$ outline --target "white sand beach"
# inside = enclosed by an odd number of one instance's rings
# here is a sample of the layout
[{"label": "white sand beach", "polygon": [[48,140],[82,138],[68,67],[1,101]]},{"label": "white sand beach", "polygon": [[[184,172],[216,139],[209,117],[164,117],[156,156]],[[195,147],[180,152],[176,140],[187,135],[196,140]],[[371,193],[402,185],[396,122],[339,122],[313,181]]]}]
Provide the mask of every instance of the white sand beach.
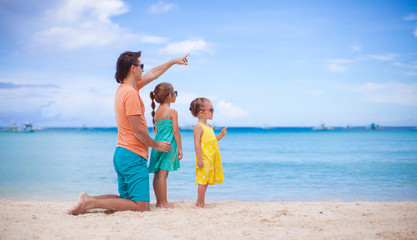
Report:
[{"label": "white sand beach", "polygon": [[151,210],[143,213],[137,212],[118,212],[110,213],[99,209],[77,216],[67,215],[67,210],[73,207],[74,203],[46,202],[25,202],[2,199],[0,203],[0,239],[417,239],[417,202],[253,202],[219,201],[207,202],[214,207],[210,209],[200,209],[193,206],[193,201],[173,201],[176,207],[172,209],[158,209],[151,203]]}]

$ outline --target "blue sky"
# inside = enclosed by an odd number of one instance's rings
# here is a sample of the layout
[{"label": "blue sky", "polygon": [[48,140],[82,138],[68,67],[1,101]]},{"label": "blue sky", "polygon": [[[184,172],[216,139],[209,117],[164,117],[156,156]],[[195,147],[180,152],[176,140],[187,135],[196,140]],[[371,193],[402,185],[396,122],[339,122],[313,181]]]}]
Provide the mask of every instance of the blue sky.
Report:
[{"label": "blue sky", "polygon": [[161,81],[171,82],[179,93],[178,101],[171,106],[179,111],[180,126],[190,126],[195,122],[188,110],[189,104],[195,97],[203,96],[211,99],[215,108],[213,124],[225,126],[317,126],[322,123],[332,126],[364,126],[374,122],[384,126],[417,126],[417,1],[160,1],[84,0],[44,1],[0,1],[0,126],[9,126],[12,120],[19,125],[29,120],[37,127],[72,126],[115,127],[113,107],[114,95],[118,85],[114,79],[116,59],[125,50],[141,50],[145,71],[190,51],[189,66],[175,66],[159,79],[142,90],[141,95],[145,102],[147,121],[151,125],[149,92]]}]

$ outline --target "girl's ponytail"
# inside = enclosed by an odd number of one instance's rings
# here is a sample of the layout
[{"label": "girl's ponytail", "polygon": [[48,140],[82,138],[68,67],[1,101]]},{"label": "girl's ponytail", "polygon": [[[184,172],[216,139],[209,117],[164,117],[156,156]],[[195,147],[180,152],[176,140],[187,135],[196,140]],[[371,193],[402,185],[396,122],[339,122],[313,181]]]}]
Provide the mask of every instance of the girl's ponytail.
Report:
[{"label": "girl's ponytail", "polygon": [[156,106],[155,101],[160,104],[164,103],[164,102],[171,93],[173,93],[173,87],[170,83],[162,82],[155,87],[154,91],[150,92],[150,97],[152,101],[151,105],[152,107],[152,118],[153,126],[153,131],[156,132],[156,128],[155,115],[156,114],[155,109]]},{"label": "girl's ponytail", "polygon": [[156,106],[154,101],[155,97],[155,95],[153,91],[150,92],[150,97],[152,101],[151,105],[152,107],[152,114],[151,112],[152,117],[153,127],[153,131],[156,132],[155,117],[154,119],[155,115],[155,106]]}]

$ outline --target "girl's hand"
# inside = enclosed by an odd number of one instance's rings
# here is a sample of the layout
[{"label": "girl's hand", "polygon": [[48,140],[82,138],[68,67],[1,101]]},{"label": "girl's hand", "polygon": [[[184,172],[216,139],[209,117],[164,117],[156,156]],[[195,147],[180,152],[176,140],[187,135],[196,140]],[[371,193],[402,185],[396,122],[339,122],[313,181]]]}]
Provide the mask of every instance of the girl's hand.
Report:
[{"label": "girl's hand", "polygon": [[183,154],[182,150],[178,150],[178,160],[181,160],[183,158]]},{"label": "girl's hand", "polygon": [[203,168],[204,166],[203,160],[202,159],[198,159],[200,160],[197,160],[197,165],[199,168]]},{"label": "girl's hand", "polygon": [[227,133],[227,127],[226,127],[222,129],[221,128],[221,133],[224,137]]}]

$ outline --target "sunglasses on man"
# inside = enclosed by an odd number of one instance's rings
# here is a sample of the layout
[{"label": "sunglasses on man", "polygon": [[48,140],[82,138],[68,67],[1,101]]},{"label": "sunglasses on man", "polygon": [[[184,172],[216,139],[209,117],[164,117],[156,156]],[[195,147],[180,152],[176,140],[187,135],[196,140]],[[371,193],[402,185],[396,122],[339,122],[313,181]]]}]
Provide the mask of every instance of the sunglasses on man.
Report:
[{"label": "sunglasses on man", "polygon": [[[141,64],[140,66],[143,71],[144,68],[144,64]],[[132,64],[137,67],[140,65],[136,64]]]}]

